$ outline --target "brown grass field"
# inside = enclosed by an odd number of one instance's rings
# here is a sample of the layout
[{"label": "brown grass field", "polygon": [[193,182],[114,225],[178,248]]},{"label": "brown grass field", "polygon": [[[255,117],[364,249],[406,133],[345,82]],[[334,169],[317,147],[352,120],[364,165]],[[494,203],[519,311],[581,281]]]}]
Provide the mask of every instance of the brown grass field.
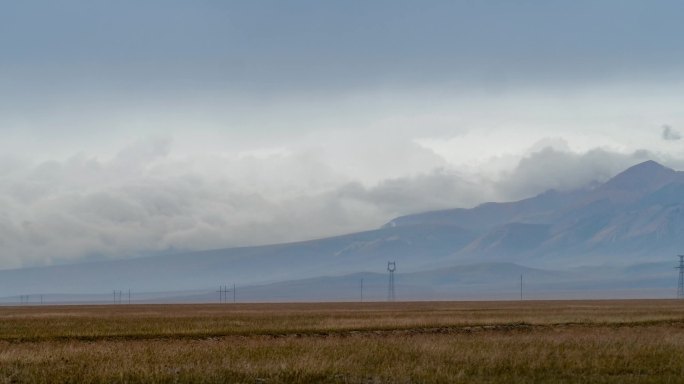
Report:
[{"label": "brown grass field", "polygon": [[684,383],[684,301],[665,300],[560,301],[274,304],[44,306],[0,307],[0,382],[81,383],[170,382],[319,383],[544,383]]}]

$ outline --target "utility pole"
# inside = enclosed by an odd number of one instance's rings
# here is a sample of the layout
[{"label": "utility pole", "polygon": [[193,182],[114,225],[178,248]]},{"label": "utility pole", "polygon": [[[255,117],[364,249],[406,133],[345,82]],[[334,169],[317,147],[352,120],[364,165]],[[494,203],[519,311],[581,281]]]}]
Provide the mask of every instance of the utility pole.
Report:
[{"label": "utility pole", "polygon": [[360,302],[363,302],[363,278],[361,278],[360,281]]},{"label": "utility pole", "polygon": [[122,302],[122,290],[113,290],[113,303],[116,304],[121,304]]},{"label": "utility pole", "polygon": [[236,303],[236,286],[234,282],[233,287],[233,303]]},{"label": "utility pole", "polygon": [[678,288],[677,291],[677,299],[684,299],[684,255],[678,255],[679,259],[679,266],[678,266],[674,268],[679,270]]},{"label": "utility pole", "polygon": [[523,276],[521,273],[520,278],[520,299],[522,302],[523,298]]}]

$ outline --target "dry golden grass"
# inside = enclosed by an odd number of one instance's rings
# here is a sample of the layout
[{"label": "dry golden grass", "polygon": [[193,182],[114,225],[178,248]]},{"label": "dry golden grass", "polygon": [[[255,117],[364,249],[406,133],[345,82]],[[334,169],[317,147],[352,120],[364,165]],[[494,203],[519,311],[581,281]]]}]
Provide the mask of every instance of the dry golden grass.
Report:
[{"label": "dry golden grass", "polygon": [[282,304],[83,306],[0,308],[0,382],[340,382],[432,382],[445,383],[528,382],[579,383],[684,382],[684,302],[662,300],[637,301],[478,302]]}]

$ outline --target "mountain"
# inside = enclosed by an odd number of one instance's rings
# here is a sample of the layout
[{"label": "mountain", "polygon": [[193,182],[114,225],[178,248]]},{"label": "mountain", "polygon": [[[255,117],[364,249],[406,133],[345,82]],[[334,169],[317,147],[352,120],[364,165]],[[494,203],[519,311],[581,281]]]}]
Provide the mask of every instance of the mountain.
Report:
[{"label": "mountain", "polygon": [[684,248],[684,174],[665,167],[653,161],[648,161],[629,168],[606,182],[591,189],[568,192],[549,191],[532,198],[510,203],[490,203],[468,210],[462,209],[430,212],[396,218],[388,223],[389,227],[418,227],[431,224],[458,225],[482,232],[471,243],[455,252],[452,258],[462,261],[506,261],[545,266],[572,266],[578,263],[605,262],[615,263],[640,262],[647,260],[666,260]]},{"label": "mountain", "polygon": [[[602,184],[574,191],[547,191],[536,196],[515,202],[487,203],[471,209],[453,209],[427,212],[395,218],[379,229],[335,237],[294,243],[214,250],[134,259],[0,271],[0,296],[40,293],[84,294],[130,288],[138,292],[202,290],[233,282],[243,287],[285,287],[297,281],[318,281],[307,286],[324,293],[334,289],[337,276],[354,276],[359,273],[379,273],[384,277],[387,260],[395,260],[402,276],[411,276],[419,299],[468,292],[469,280],[458,277],[465,266],[479,266],[477,273],[471,269],[471,278],[495,288],[498,280],[515,281],[519,272],[537,277],[537,284],[541,284],[541,274],[519,268],[569,273],[563,277],[565,286],[574,289],[630,289],[638,281],[651,281],[644,286],[662,286],[672,273],[671,265],[675,255],[684,249],[684,174],[649,161],[631,167]],[[545,291],[551,294],[563,286],[557,278],[549,278]],[[606,281],[606,275],[586,273],[608,267],[611,278]],[[575,273],[581,265],[590,268],[581,273]],[[432,277],[420,280],[421,272]],[[310,293],[301,296],[316,297]]]}]

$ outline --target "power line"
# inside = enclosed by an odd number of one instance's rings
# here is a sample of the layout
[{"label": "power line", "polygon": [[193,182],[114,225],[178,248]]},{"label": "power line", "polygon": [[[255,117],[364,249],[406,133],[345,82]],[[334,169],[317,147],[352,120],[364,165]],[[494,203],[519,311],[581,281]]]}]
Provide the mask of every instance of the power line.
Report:
[{"label": "power line", "polygon": [[228,285],[222,285],[220,286],[218,291],[219,295],[219,303],[227,303],[228,301],[228,292],[232,292],[233,299],[233,303],[237,302],[236,301],[236,286],[234,282],[232,289],[228,289]]}]

